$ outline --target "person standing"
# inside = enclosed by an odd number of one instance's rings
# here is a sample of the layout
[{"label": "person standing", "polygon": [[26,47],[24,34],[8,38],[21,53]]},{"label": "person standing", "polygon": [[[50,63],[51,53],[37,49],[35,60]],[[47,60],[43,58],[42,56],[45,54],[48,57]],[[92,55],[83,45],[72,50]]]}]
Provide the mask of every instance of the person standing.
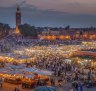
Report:
[{"label": "person standing", "polygon": [[81,83],[79,83],[78,86],[77,91],[83,91],[83,87]]},{"label": "person standing", "polygon": [[53,78],[50,79],[51,85],[53,85]]},{"label": "person standing", "polygon": [[2,88],[3,79],[1,77],[0,80],[0,87]]},{"label": "person standing", "polygon": [[16,87],[15,86],[14,91],[18,91]]},{"label": "person standing", "polygon": [[70,88],[70,91],[74,91],[74,89],[72,88]]}]

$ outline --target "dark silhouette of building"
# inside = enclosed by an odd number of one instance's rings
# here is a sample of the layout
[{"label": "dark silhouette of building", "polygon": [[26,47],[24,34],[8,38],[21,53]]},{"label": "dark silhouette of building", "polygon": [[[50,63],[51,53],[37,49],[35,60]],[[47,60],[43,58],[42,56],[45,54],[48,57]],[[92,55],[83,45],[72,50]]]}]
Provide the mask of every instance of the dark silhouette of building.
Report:
[{"label": "dark silhouette of building", "polygon": [[17,6],[16,17],[16,26],[17,28],[20,24],[21,26],[21,13],[20,8],[21,7]]}]

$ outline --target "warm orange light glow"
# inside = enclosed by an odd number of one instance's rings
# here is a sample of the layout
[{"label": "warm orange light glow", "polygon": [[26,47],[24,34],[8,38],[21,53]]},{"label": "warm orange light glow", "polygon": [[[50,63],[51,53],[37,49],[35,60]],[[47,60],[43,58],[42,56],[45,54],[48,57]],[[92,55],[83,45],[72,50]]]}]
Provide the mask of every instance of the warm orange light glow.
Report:
[{"label": "warm orange light glow", "polygon": [[64,38],[69,39],[70,39],[70,36],[68,35]]},{"label": "warm orange light glow", "polygon": [[16,30],[15,34],[16,32],[16,34],[20,34],[20,31],[17,25]]},{"label": "warm orange light glow", "polygon": [[56,38],[56,36],[54,34],[52,37],[52,40],[55,40]]},{"label": "warm orange light glow", "polygon": [[93,38],[94,39],[96,39],[96,35],[94,33]]},{"label": "warm orange light glow", "polygon": [[86,38],[89,36],[86,34],[84,34],[83,37]]},{"label": "warm orange light glow", "polygon": [[46,36],[42,36],[42,39],[46,39]]},{"label": "warm orange light glow", "polygon": [[59,38],[62,40],[64,40],[65,36],[64,38],[64,35],[60,35]]},{"label": "warm orange light glow", "polygon": [[51,36],[49,34],[47,37],[48,40],[51,40]]}]

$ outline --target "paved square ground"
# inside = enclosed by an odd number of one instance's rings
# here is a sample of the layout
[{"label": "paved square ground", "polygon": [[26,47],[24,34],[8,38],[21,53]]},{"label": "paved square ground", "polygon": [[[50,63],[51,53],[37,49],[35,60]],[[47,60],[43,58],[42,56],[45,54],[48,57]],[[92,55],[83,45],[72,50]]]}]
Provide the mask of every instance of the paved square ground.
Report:
[{"label": "paved square ground", "polygon": [[[19,87],[20,89],[20,91],[34,91],[34,89],[21,89],[23,88],[19,85],[15,85],[7,83],[4,83],[2,88],[0,88],[0,91],[14,91],[15,86],[16,87]],[[70,83],[68,84],[66,84],[62,87],[56,87],[57,89],[57,91],[70,91]],[[96,91],[96,87],[92,88],[89,88],[83,87],[83,91]]]}]

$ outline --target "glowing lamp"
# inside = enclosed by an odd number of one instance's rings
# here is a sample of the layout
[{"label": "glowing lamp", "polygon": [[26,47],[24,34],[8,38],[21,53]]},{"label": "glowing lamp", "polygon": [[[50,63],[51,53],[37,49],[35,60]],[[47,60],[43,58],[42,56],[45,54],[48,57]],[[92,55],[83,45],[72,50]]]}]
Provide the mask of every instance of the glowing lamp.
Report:
[{"label": "glowing lamp", "polygon": [[58,37],[62,40],[64,40],[64,36],[62,35],[61,35]]},{"label": "glowing lamp", "polygon": [[70,39],[70,35],[69,37],[67,34],[66,39]]},{"label": "glowing lamp", "polygon": [[57,37],[53,35],[52,38],[52,40],[55,40],[56,38]]},{"label": "glowing lamp", "polygon": [[51,40],[51,36],[48,35],[47,38],[49,40]]}]

